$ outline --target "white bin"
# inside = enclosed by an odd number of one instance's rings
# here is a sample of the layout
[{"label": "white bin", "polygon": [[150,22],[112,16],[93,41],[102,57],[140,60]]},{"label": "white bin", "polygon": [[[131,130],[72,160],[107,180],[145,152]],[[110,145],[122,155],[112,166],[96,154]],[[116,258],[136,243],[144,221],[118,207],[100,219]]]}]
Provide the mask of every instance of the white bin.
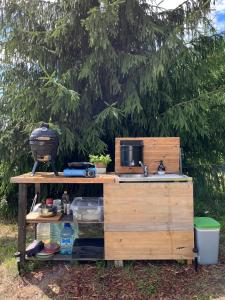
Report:
[{"label": "white bin", "polygon": [[195,217],[194,219],[196,244],[198,251],[198,262],[200,265],[217,264],[218,262],[219,246],[220,224],[215,220],[211,218],[207,217]]}]

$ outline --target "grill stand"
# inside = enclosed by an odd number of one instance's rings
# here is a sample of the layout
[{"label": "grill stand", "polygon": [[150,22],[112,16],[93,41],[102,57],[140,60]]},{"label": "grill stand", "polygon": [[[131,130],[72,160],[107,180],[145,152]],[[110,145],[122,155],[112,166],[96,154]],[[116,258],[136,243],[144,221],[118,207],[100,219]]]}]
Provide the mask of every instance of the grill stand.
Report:
[{"label": "grill stand", "polygon": [[[38,167],[40,162],[37,160],[36,160],[33,166],[32,171],[32,176],[34,176],[37,168]],[[53,173],[54,171],[55,176],[58,176],[58,173],[56,169],[55,162],[56,161],[50,161],[52,168]]]}]

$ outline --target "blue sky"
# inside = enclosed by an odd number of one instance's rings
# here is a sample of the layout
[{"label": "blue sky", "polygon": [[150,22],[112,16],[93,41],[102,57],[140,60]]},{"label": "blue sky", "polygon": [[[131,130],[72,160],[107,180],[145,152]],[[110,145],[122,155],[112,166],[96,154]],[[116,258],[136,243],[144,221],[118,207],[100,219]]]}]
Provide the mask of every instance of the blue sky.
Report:
[{"label": "blue sky", "polygon": [[[225,0],[216,0],[215,6],[213,7],[212,18],[214,24],[218,31],[225,31]],[[172,9],[176,7],[180,4],[184,2],[184,0],[164,0],[164,2],[160,5],[165,8]]]}]

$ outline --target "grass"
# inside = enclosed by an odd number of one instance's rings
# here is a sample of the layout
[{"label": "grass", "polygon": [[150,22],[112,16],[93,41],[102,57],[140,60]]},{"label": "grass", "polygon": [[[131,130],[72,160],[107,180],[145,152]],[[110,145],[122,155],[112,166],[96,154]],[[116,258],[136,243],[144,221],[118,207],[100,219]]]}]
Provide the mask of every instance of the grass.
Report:
[{"label": "grass", "polygon": [[14,254],[17,250],[17,229],[16,225],[7,225],[0,223],[0,265],[9,260],[12,259]]},{"label": "grass", "polygon": [[3,289],[4,291],[4,287],[9,286],[15,279],[18,275],[17,265],[14,256],[14,254],[17,250],[17,227],[15,224],[11,224],[5,225],[7,224],[0,223],[0,299],[4,299],[1,294]]},{"label": "grass", "polygon": [[[14,257],[14,255],[17,250],[17,224],[8,224],[0,223],[0,272],[4,272],[8,273],[9,271],[13,271],[8,275],[13,276],[15,276],[15,278],[18,274],[16,261]],[[26,271],[29,272],[33,271],[37,269],[43,265],[43,262],[36,261],[34,262],[30,262],[26,264]],[[27,241],[28,243],[32,241],[33,239],[33,235],[32,228],[28,228],[27,233]]]}]

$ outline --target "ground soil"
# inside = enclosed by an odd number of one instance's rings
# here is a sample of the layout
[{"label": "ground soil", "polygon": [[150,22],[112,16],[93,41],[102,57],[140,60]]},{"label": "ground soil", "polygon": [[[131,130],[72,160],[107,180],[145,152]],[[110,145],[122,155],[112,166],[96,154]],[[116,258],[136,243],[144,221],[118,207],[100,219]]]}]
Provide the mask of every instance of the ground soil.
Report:
[{"label": "ground soil", "polygon": [[16,226],[0,224],[0,300],[11,299],[30,299],[34,300],[41,299],[81,299],[86,300],[97,299],[101,300],[106,299],[127,299],[131,300],[160,299],[177,299],[181,300],[190,299],[225,299],[225,235],[221,234],[220,264],[204,267],[200,267],[198,272],[195,272],[194,266],[188,266],[182,262],[151,262],[147,261],[131,262],[125,262],[124,268],[106,267],[104,262],[77,264],[53,263],[42,262],[37,264],[27,264],[27,272],[23,277],[18,276],[16,264],[12,254],[16,247]]}]

